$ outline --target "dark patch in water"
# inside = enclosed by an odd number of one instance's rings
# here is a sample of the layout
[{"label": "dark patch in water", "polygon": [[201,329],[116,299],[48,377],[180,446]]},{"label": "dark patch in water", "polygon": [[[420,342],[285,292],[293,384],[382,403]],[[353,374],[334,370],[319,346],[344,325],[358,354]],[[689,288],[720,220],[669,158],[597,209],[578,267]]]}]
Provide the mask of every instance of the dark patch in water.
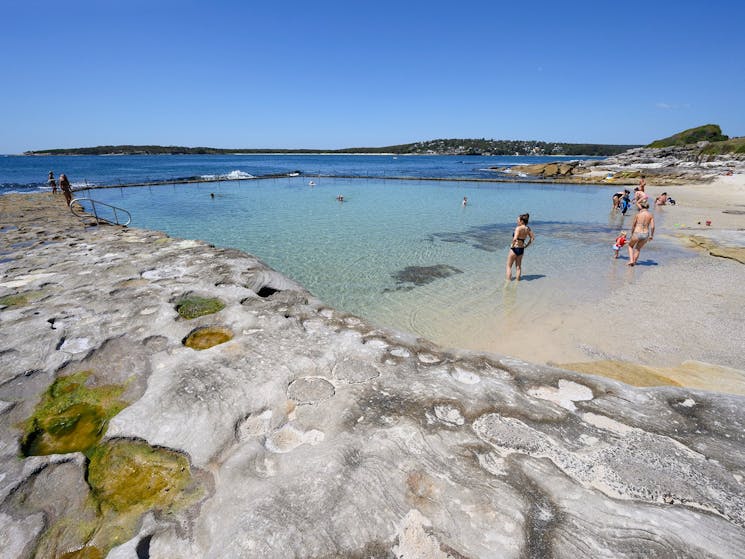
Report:
[{"label": "dark patch in water", "polygon": [[[391,275],[399,286],[394,290],[409,290],[416,286],[420,286],[428,284],[437,279],[445,278],[455,274],[463,273],[462,271],[452,266],[444,264],[440,264],[432,266],[409,266]],[[405,285],[403,284],[414,284],[412,285]]]},{"label": "dark patch in water", "polygon": [[[490,252],[495,252],[506,249],[511,245],[515,224],[490,224],[474,227],[458,232],[448,232],[434,233],[428,237],[432,241],[438,240],[444,242],[470,244],[473,248]],[[563,239],[590,244],[605,243],[623,227],[619,224],[605,225],[601,224],[556,222],[538,222],[531,222],[531,227],[539,238]]]}]

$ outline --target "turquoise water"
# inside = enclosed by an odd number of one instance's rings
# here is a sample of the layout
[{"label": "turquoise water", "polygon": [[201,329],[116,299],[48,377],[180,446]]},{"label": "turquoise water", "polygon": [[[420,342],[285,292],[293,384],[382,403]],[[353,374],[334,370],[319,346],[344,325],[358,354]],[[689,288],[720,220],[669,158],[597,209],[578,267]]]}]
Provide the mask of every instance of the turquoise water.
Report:
[{"label": "turquoise water", "polygon": [[[371,179],[313,179],[317,184],[311,188],[308,177],[134,188],[92,190],[94,198],[128,209],[133,215],[132,226],[163,230],[174,236],[202,239],[223,247],[233,247],[255,254],[272,267],[293,278],[331,306],[368,318],[376,323],[420,335],[446,345],[503,352],[499,340],[537,320],[548,320],[574,304],[605,296],[612,289],[634,278],[625,258],[613,261],[611,247],[618,232],[634,218],[609,215],[613,187],[440,181],[406,181]],[[504,284],[504,267],[517,215],[529,211],[537,242],[526,250],[523,266],[524,281]],[[646,248],[636,272],[686,254],[674,242],[661,237]],[[342,204],[335,199],[340,192],[346,199]],[[464,208],[460,202],[465,195],[470,203]]]}]

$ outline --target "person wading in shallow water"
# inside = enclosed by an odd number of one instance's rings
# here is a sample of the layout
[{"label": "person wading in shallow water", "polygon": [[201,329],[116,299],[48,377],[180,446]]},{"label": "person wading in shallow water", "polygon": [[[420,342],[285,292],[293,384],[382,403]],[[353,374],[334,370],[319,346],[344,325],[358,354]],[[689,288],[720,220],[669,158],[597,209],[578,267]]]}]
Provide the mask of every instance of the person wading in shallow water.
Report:
[{"label": "person wading in shallow water", "polygon": [[635,266],[638,260],[640,254],[640,250],[645,246],[647,242],[653,239],[655,228],[654,216],[649,210],[649,202],[645,199],[639,202],[640,211],[634,218],[631,228],[632,233],[631,238],[628,244],[629,256],[629,266]]},{"label": "person wading in shallow water", "polygon": [[59,176],[59,186],[61,190],[65,197],[67,205],[70,206],[72,198],[72,192],[71,187],[69,181],[64,173]]},{"label": "person wading in shallow water", "polygon": [[529,214],[525,213],[520,215],[517,219],[517,226],[514,231],[513,238],[508,256],[506,268],[506,280],[509,281],[513,278],[511,274],[513,263],[516,267],[516,279],[521,280],[521,266],[524,250],[534,241],[535,237],[531,229],[528,225],[529,219]]}]

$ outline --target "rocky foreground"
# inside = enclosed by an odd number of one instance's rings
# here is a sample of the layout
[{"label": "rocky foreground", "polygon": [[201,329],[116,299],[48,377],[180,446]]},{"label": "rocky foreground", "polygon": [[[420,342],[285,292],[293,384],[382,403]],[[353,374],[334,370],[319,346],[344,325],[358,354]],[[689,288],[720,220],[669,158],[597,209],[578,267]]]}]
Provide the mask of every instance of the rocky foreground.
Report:
[{"label": "rocky foreground", "polygon": [[447,352],[427,342],[380,329],[327,306],[299,286],[247,254],[157,232],[106,226],[88,227],[68,214],[58,196],[0,196],[0,548],[3,557],[278,557],[492,558],[497,557],[745,557],[745,398],[679,388],[636,389],[620,383],[493,355]]},{"label": "rocky foreground", "polygon": [[600,160],[567,161],[515,166],[511,168],[494,168],[494,170],[511,175],[537,177],[559,182],[594,183],[602,182],[611,184],[628,185],[637,184],[642,174],[650,185],[669,185],[707,182],[728,173],[745,173],[745,154],[706,154],[705,149],[710,142],[700,142],[694,145],[657,148],[642,147],[630,149],[620,154]]}]

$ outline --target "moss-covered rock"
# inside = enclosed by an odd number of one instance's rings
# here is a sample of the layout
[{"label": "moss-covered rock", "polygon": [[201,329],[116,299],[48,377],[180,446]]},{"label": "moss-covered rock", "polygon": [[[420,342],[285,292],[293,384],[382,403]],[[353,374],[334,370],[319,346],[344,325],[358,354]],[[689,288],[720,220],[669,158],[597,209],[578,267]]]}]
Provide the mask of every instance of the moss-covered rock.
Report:
[{"label": "moss-covered rock", "polygon": [[179,300],[176,306],[176,310],[181,317],[187,319],[193,319],[198,317],[215,313],[225,308],[225,304],[220,299],[214,298],[207,298],[190,295]]},{"label": "moss-covered rock", "polygon": [[28,299],[25,295],[21,294],[15,294],[11,295],[0,297],[0,307],[11,307],[22,306],[28,304]]},{"label": "moss-covered rock", "polygon": [[86,383],[91,375],[91,370],[57,378],[46,392],[32,414],[25,423],[21,447],[22,452],[25,456],[57,454],[75,452],[86,452],[102,438],[108,425],[108,421],[128,405],[120,397],[125,387],[118,385],[109,385],[89,388]]},{"label": "moss-covered rock", "polygon": [[147,442],[118,439],[101,443],[89,450],[86,479],[89,491],[82,509],[70,510],[61,518],[51,524],[42,537],[36,551],[39,557],[63,557],[67,559],[98,559],[106,556],[113,547],[129,540],[136,535],[143,515],[150,511],[165,515],[192,504],[203,495],[202,486],[194,480],[187,457],[167,449],[151,447]]},{"label": "moss-covered rock", "polygon": [[182,492],[191,482],[191,473],[188,461],[183,455],[166,449],[155,448],[144,442],[118,440],[104,443],[94,448],[89,456],[88,481],[94,497],[104,512],[115,512],[120,514],[134,512],[140,514],[150,510],[166,511],[183,498]]},{"label": "moss-covered rock", "polygon": [[86,546],[78,550],[67,552],[60,556],[60,559],[103,559],[104,556],[101,550],[96,547],[90,546]]}]

